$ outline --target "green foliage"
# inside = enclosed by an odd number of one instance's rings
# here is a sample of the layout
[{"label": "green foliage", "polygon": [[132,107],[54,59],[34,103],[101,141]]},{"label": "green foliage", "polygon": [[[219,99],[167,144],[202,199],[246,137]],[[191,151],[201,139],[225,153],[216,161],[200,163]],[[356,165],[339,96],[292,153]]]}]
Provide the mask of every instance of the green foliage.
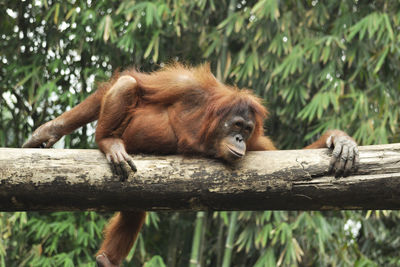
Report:
[{"label": "green foliage", "polygon": [[19,213],[2,214],[1,218],[1,230],[2,240],[0,257],[5,266],[77,266],[94,266],[93,259],[93,251],[97,248],[105,222],[104,218],[93,212],[86,212],[73,214],[68,212],[56,212],[49,214],[18,212]]},{"label": "green foliage", "polygon": [[[239,86],[252,88],[265,102],[270,111],[270,118],[264,128],[280,148],[300,148],[328,128],[340,128],[353,135],[360,144],[399,142],[400,87],[400,4],[396,1],[288,1],[266,0],[250,1],[178,0],[134,1],[5,1],[0,3],[0,146],[18,147],[35,128],[78,103],[95,89],[95,82],[107,79],[116,69],[134,65],[145,71],[151,71],[177,59],[192,64],[209,61],[218,78]],[[266,211],[262,212],[241,212],[234,216],[225,212],[212,214],[202,224],[206,238],[196,250],[203,266],[221,266],[228,234],[233,236],[230,263],[236,266],[400,266],[399,212],[292,212]],[[73,213],[1,213],[0,218],[0,266],[93,266],[93,256],[100,242],[101,230],[109,215],[91,212]],[[187,266],[190,258],[195,213],[151,213],[146,226],[128,259],[129,266]],[[59,146],[70,148],[94,148],[93,125],[88,125],[62,140]],[[234,231],[228,231],[232,218],[236,220]]]}]

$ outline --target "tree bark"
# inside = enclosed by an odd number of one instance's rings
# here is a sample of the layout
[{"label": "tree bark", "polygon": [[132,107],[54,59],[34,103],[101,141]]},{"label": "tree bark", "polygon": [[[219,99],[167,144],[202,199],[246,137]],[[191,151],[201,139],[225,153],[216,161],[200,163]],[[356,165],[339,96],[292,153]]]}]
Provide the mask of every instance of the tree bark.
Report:
[{"label": "tree bark", "polygon": [[327,172],[331,151],[327,149],[251,152],[241,161],[234,165],[228,165],[214,159],[176,156],[155,156],[133,155],[138,171],[130,174],[128,181],[122,182],[113,174],[102,153],[96,150],[24,149],[0,148],[0,210],[5,211],[30,210],[222,210],[321,210],[344,209],[400,209],[400,144],[391,144],[360,147],[360,167],[352,176],[336,178]]}]

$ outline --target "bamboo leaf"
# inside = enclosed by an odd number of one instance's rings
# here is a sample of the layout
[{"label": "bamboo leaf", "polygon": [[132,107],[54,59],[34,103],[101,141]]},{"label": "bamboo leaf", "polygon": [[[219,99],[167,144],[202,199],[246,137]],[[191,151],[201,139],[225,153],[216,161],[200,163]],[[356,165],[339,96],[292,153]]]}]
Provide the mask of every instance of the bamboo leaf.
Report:
[{"label": "bamboo leaf", "polygon": [[59,15],[60,8],[60,4],[58,2],[55,6],[54,18],[54,22],[57,26],[58,23]]},{"label": "bamboo leaf", "polygon": [[76,8],[72,8],[72,10],[71,8],[65,17],[65,20],[68,21],[71,16],[76,12]]},{"label": "bamboo leaf", "polygon": [[383,51],[381,52],[381,56],[380,56],[378,61],[375,67],[373,72],[376,73],[380,70],[389,51],[389,47],[385,47]]},{"label": "bamboo leaf", "polygon": [[389,39],[392,41],[394,41],[394,35],[392,27],[389,19],[388,14],[383,14],[383,16],[386,28],[389,35]]}]

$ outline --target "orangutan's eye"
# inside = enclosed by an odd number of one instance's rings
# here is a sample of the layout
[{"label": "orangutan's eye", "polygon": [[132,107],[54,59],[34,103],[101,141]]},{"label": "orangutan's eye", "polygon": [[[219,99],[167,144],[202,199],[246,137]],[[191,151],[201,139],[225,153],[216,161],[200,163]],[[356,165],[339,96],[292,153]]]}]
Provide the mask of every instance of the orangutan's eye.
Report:
[{"label": "orangutan's eye", "polygon": [[242,129],[243,127],[243,122],[239,121],[238,121],[234,123],[234,127],[238,129]]}]

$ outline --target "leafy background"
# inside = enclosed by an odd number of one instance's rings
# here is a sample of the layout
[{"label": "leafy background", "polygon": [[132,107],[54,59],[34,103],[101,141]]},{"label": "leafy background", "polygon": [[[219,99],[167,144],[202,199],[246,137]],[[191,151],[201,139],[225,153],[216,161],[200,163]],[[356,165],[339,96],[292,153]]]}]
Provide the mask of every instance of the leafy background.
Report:
[{"label": "leafy background", "polygon": [[[105,81],[115,69],[136,66],[145,71],[155,70],[173,60],[193,64],[209,61],[218,78],[232,84],[253,89],[255,93],[264,98],[271,114],[264,128],[279,148],[300,148],[329,128],[340,128],[352,135],[361,145],[400,142],[399,120],[400,108],[400,3],[396,1],[349,1],[207,0],[192,1],[176,0],[137,1],[56,1],[48,0],[22,1],[0,0],[0,147],[19,147],[35,128],[80,102],[96,88],[96,81]],[[327,212],[277,211],[245,212],[151,213],[137,243],[124,266],[400,266],[400,213],[396,211],[333,211]],[[0,214],[0,266],[94,266],[93,256],[101,240],[101,230],[111,214],[88,212],[19,212]],[[94,148],[93,124],[84,127],[63,139],[57,146],[69,148]]]}]

